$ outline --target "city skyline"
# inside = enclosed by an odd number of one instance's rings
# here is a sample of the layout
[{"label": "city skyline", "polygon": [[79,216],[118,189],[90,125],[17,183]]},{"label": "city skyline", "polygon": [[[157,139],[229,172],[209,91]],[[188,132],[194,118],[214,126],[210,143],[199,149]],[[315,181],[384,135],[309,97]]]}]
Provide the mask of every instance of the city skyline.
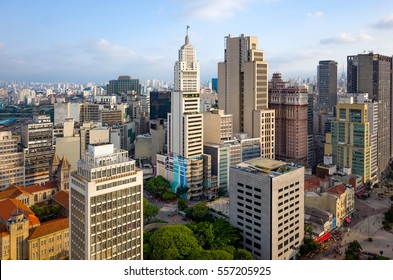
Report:
[{"label": "city skyline", "polygon": [[269,64],[269,73],[281,72],[284,78],[314,77],[319,60],[334,60],[338,62],[338,73],[346,70],[346,56],[371,51],[387,55],[393,55],[393,39],[387,36],[393,28],[393,4],[382,0],[374,2],[372,14],[369,6],[355,1],[315,3],[304,1],[266,0],[226,0],[182,2],[178,0],[163,0],[156,2],[139,3],[120,1],[115,4],[105,1],[98,2],[86,1],[81,2],[72,1],[51,3],[47,1],[29,2],[7,2],[3,4],[5,12],[0,19],[0,76],[2,80],[69,82],[107,81],[123,74],[143,80],[149,79],[172,80],[173,72],[173,63],[176,59],[176,50],[184,39],[187,24],[191,27],[188,32],[193,39],[191,43],[198,50],[202,81],[217,77],[217,63],[224,60],[224,37],[228,35],[237,36],[244,33],[259,38],[260,49],[264,50]]}]

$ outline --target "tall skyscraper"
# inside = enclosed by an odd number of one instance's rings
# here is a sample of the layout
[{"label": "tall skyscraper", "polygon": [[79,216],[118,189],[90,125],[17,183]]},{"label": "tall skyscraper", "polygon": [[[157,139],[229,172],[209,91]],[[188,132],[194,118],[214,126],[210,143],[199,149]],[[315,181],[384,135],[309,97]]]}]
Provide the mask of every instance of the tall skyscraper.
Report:
[{"label": "tall skyscraper", "polygon": [[25,185],[31,185],[46,182],[49,180],[49,164],[54,153],[53,138],[53,124],[50,119],[50,115],[34,115],[32,123],[27,123],[22,126],[22,133],[21,138],[24,151],[25,177]]},{"label": "tall skyscraper", "polygon": [[70,255],[72,260],[143,260],[143,206],[142,202],[143,196],[143,172],[135,167],[135,161],[129,159],[127,151],[115,149],[112,144],[99,144],[89,145],[87,150],[77,165],[77,171],[71,172],[70,187]]},{"label": "tall skyscraper", "polygon": [[255,259],[276,260],[291,259],[295,258],[304,235],[304,167],[300,167],[280,161],[263,158],[259,158],[235,165],[230,167],[229,193],[230,197],[230,223],[239,229],[242,236],[241,244],[254,255]]},{"label": "tall skyscraper", "polygon": [[200,84],[199,63],[196,58],[196,53],[193,47],[190,43],[188,33],[185,38],[185,43],[180,49],[178,59],[175,63],[174,72],[174,80],[175,86],[174,91],[171,96],[171,113],[168,114],[168,151],[187,158],[195,156],[200,156],[203,152],[203,116],[200,112],[200,102],[199,98],[200,92]]},{"label": "tall skyscraper", "polygon": [[329,112],[333,112],[335,107],[337,103],[337,62],[330,60],[325,60],[323,61],[319,61],[319,65],[317,67],[317,87],[319,95],[318,96],[318,109],[324,109]]},{"label": "tall skyscraper", "polygon": [[283,82],[282,78],[280,73],[274,73],[271,81],[269,84],[269,107],[275,110],[275,151],[276,159],[303,164],[304,166],[307,162],[307,158],[308,118],[308,97],[307,88],[303,86],[289,86],[289,83]]},{"label": "tall skyscraper", "polygon": [[274,158],[275,151],[274,146],[275,137],[274,134],[274,110],[268,110],[268,64],[264,59],[264,52],[257,49],[257,38],[242,34],[240,37],[233,37],[229,36],[225,37],[225,61],[218,64],[218,101],[219,109],[224,110],[226,114],[233,114],[233,133],[246,132],[251,138],[260,138],[261,148],[261,157]]},{"label": "tall skyscraper", "polygon": [[203,115],[200,111],[200,84],[199,63],[196,58],[196,53],[189,40],[188,31],[185,40],[185,44],[180,47],[179,54],[179,60],[175,62],[174,71],[174,80],[175,88],[171,95],[171,111],[168,115],[168,131],[167,135],[168,155],[157,155],[157,175],[161,175],[168,179],[171,183],[172,191],[176,192],[177,188],[183,186],[189,187],[188,198],[199,198],[203,193],[204,179],[204,170],[210,170],[203,159]]},{"label": "tall skyscraper", "polygon": [[347,89],[348,93],[357,93],[359,92],[368,93],[370,99],[378,102],[378,135],[377,139],[378,153],[378,163],[379,175],[383,172],[386,176],[387,171],[388,171],[390,159],[392,155],[391,147],[393,147],[391,134],[393,127],[392,116],[393,112],[392,107],[392,57],[371,53],[365,54],[360,54],[347,57]]}]

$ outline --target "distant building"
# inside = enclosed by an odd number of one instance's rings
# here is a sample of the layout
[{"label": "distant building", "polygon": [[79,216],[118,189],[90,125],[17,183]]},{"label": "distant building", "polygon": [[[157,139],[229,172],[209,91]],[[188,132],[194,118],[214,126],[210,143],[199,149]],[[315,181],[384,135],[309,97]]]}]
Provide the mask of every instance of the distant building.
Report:
[{"label": "distant building", "polygon": [[124,93],[125,94],[129,93],[133,91],[137,93],[137,94],[141,94],[141,86],[139,82],[139,79],[133,79],[132,80],[130,76],[123,75],[125,76],[119,76],[117,80],[110,80],[108,85],[107,86],[107,95],[112,95]]},{"label": "distant building", "polygon": [[260,158],[238,164],[230,168],[229,194],[230,198],[230,223],[239,229],[242,236],[241,244],[252,253],[255,259],[274,260],[294,259],[303,240],[304,232],[304,168],[283,162],[264,158]]},{"label": "distant building", "polygon": [[317,69],[317,89],[319,94],[318,97],[318,109],[322,109],[324,108],[329,112],[333,112],[335,107],[337,103],[337,62],[330,60],[324,60],[319,62]]},{"label": "distant building", "polygon": [[50,115],[34,115],[32,123],[27,123],[22,125],[22,133],[21,138],[24,151],[25,179],[25,185],[32,185],[47,182],[49,179],[49,163],[54,153],[53,140],[53,124],[50,119]]},{"label": "distant building", "polygon": [[17,139],[12,138],[12,134],[11,131],[0,131],[0,192],[10,186],[14,184],[19,185],[25,185],[25,173],[24,162],[23,158],[24,156],[23,152],[18,152],[18,148]]},{"label": "distant building", "polygon": [[296,86],[291,86],[283,81],[280,73],[274,73],[271,81],[269,84],[269,107],[275,110],[275,158],[280,160],[299,163],[303,165],[307,164],[307,160],[308,123],[308,95],[306,87]]}]

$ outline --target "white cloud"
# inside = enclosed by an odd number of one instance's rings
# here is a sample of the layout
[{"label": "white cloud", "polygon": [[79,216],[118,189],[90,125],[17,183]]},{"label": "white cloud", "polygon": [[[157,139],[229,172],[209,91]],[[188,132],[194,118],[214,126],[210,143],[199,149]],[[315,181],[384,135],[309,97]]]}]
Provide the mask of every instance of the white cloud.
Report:
[{"label": "white cloud", "polygon": [[353,43],[360,42],[369,41],[373,38],[371,36],[365,33],[345,33],[346,32],[327,38],[323,39],[319,42],[322,44],[338,44]]},{"label": "white cloud", "polygon": [[315,12],[309,12],[307,13],[307,17],[316,19],[319,18],[320,18],[325,14],[321,11],[317,11]]},{"label": "white cloud", "polygon": [[131,50],[124,46],[114,44],[103,38],[96,42],[93,47],[93,51],[95,51],[97,55],[101,55],[105,58],[115,59],[117,60],[128,61],[133,59],[136,57],[135,53]]},{"label": "white cloud", "polygon": [[374,24],[373,25],[374,28],[381,29],[393,29],[393,13],[385,17],[381,20]]}]

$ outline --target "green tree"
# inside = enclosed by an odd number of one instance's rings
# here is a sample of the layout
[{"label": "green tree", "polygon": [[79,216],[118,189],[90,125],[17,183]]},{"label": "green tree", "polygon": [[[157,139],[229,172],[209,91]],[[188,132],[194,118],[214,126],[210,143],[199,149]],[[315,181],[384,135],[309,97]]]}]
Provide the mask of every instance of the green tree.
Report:
[{"label": "green tree", "polygon": [[234,259],[237,260],[253,260],[253,256],[252,255],[249,251],[242,249],[236,249],[234,256]]},{"label": "green tree", "polygon": [[179,198],[178,201],[178,208],[181,212],[182,211],[188,208],[188,202],[186,198]]},{"label": "green tree", "polygon": [[355,240],[350,243],[345,251],[345,259],[350,260],[354,260],[359,259],[360,251],[361,253],[362,248],[360,244],[357,240]]},{"label": "green tree", "polygon": [[217,248],[215,242],[215,237],[214,233],[213,224],[209,222],[205,221],[206,222],[201,222],[197,224],[192,224],[188,225],[190,229],[191,229],[199,244],[203,249],[208,250]]},{"label": "green tree", "polygon": [[199,202],[192,207],[188,208],[186,212],[188,216],[190,216],[194,221],[198,222],[208,220],[212,219],[211,218],[211,217],[208,213],[208,207],[203,202]]},{"label": "green tree", "polygon": [[151,205],[145,197],[143,200],[143,214],[144,218],[147,222],[148,224],[151,220],[151,219],[155,217],[159,212],[159,207],[156,206],[152,204]]},{"label": "green tree", "polygon": [[300,247],[299,252],[301,259],[309,254],[314,254],[318,252],[319,246],[318,244],[313,238],[305,237],[303,241],[303,243]]},{"label": "green tree", "polygon": [[199,245],[197,240],[193,234],[191,229],[186,226],[182,225],[167,225],[155,231],[150,238],[150,259],[157,260],[182,260],[193,259],[192,257],[199,254],[203,250],[201,246]]},{"label": "green tree", "polygon": [[215,239],[214,242],[216,244],[216,248],[220,248],[226,245],[236,245],[237,243],[240,239],[240,234],[237,228],[234,227],[230,225],[230,223],[225,220],[221,218],[220,219],[216,219],[213,223],[213,227]]},{"label": "green tree", "polygon": [[165,200],[165,201],[169,201],[175,199],[176,197],[177,196],[168,189],[161,195],[161,198]]},{"label": "green tree", "polygon": [[149,179],[147,182],[146,187],[147,191],[151,193],[152,194],[157,195],[161,197],[170,187],[170,182],[167,180],[162,176],[157,176],[157,177]]}]

